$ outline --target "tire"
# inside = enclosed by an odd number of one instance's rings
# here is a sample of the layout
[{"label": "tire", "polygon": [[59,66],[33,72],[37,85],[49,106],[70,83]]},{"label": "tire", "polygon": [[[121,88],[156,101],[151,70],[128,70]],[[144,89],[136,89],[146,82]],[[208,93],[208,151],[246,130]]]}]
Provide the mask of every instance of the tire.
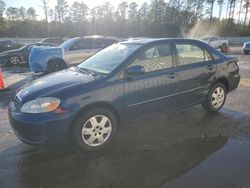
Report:
[{"label": "tire", "polygon": [[9,60],[9,64],[12,66],[19,66],[21,62],[21,58],[15,55],[13,56],[11,56]]},{"label": "tire", "polygon": [[95,109],[85,112],[76,120],[76,124],[73,127],[72,133],[73,139],[78,147],[83,150],[90,151],[94,151],[99,150],[103,148],[111,141],[115,134],[117,129],[117,121],[113,113],[107,109],[103,108],[95,108]]},{"label": "tire", "polygon": [[48,70],[47,68],[48,73],[50,73],[65,69],[67,67],[65,62],[63,60],[59,59],[51,59],[53,60],[49,60],[48,65]]},{"label": "tire", "polygon": [[[206,98],[202,104],[203,107],[206,111],[211,112],[218,112],[223,106],[226,100],[227,92],[225,85],[222,83],[215,83],[211,88],[208,93],[206,97]],[[215,98],[216,97],[218,98]]]}]

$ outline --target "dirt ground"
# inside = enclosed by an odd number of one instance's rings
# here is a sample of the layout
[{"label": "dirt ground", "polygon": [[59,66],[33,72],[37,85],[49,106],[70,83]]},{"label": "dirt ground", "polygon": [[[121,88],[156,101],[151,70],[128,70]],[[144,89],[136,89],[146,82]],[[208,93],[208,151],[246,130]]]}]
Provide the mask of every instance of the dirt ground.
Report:
[{"label": "dirt ground", "polygon": [[51,147],[35,147],[21,143],[14,134],[8,122],[7,111],[8,104],[19,86],[33,79],[33,75],[26,69],[5,69],[3,73],[10,90],[5,92],[0,92],[0,188],[15,187],[27,188],[74,187],[98,187],[102,188],[133,187],[146,187],[150,188],[159,187],[195,187],[246,188],[250,187],[250,86],[250,55],[241,55],[241,47],[231,47],[232,53],[238,56],[240,64],[240,70],[242,78],[239,87],[228,95],[226,103],[220,113],[211,115],[205,112],[200,105],[163,114],[136,122],[120,132],[112,143],[104,150],[93,153],[79,151],[66,143]]}]

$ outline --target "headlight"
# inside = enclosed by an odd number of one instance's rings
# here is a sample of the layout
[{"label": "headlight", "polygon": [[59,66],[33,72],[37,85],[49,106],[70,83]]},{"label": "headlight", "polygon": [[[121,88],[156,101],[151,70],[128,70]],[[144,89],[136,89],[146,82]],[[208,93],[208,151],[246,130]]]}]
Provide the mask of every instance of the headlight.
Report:
[{"label": "headlight", "polygon": [[38,98],[34,100],[30,101],[26,103],[21,107],[20,111],[24,113],[42,113],[49,112],[54,110],[58,107],[60,103],[60,99],[55,98],[51,97],[46,97],[42,98]]}]

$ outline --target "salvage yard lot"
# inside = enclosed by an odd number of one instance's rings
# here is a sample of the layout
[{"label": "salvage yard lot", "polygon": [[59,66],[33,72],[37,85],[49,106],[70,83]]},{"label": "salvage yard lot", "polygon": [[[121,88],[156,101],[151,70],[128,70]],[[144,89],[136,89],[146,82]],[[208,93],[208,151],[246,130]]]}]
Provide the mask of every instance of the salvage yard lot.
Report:
[{"label": "salvage yard lot", "polygon": [[66,144],[56,145],[50,148],[28,146],[20,142],[15,136],[8,122],[7,107],[17,88],[23,84],[34,79],[34,75],[26,68],[5,69],[3,73],[6,84],[11,90],[4,92],[0,92],[0,187],[101,187],[184,187],[204,187],[204,181],[208,187],[250,187],[249,173],[250,169],[250,101],[249,97],[250,91],[250,55],[241,55],[241,47],[231,47],[232,54],[238,55],[242,79],[238,88],[228,95],[225,106],[220,113],[212,115],[207,113],[199,106],[162,114],[156,117],[148,118],[132,124],[118,134],[113,143],[104,150],[95,153],[81,152]]}]

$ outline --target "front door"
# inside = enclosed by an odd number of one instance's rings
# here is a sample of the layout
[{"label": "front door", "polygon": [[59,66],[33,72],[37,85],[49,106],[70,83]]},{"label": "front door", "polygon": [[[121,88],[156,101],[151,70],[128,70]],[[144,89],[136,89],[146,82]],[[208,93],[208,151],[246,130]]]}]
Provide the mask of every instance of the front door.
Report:
[{"label": "front door", "polygon": [[128,66],[130,67],[134,65],[140,65],[144,66],[145,72],[143,75],[126,78],[125,75],[124,82],[124,94],[125,104],[127,111],[129,120],[136,119],[159,112],[162,112],[175,107],[177,103],[176,99],[178,94],[177,83],[179,78],[179,74],[173,60],[172,45],[167,43],[150,46],[137,55],[133,62]]}]

